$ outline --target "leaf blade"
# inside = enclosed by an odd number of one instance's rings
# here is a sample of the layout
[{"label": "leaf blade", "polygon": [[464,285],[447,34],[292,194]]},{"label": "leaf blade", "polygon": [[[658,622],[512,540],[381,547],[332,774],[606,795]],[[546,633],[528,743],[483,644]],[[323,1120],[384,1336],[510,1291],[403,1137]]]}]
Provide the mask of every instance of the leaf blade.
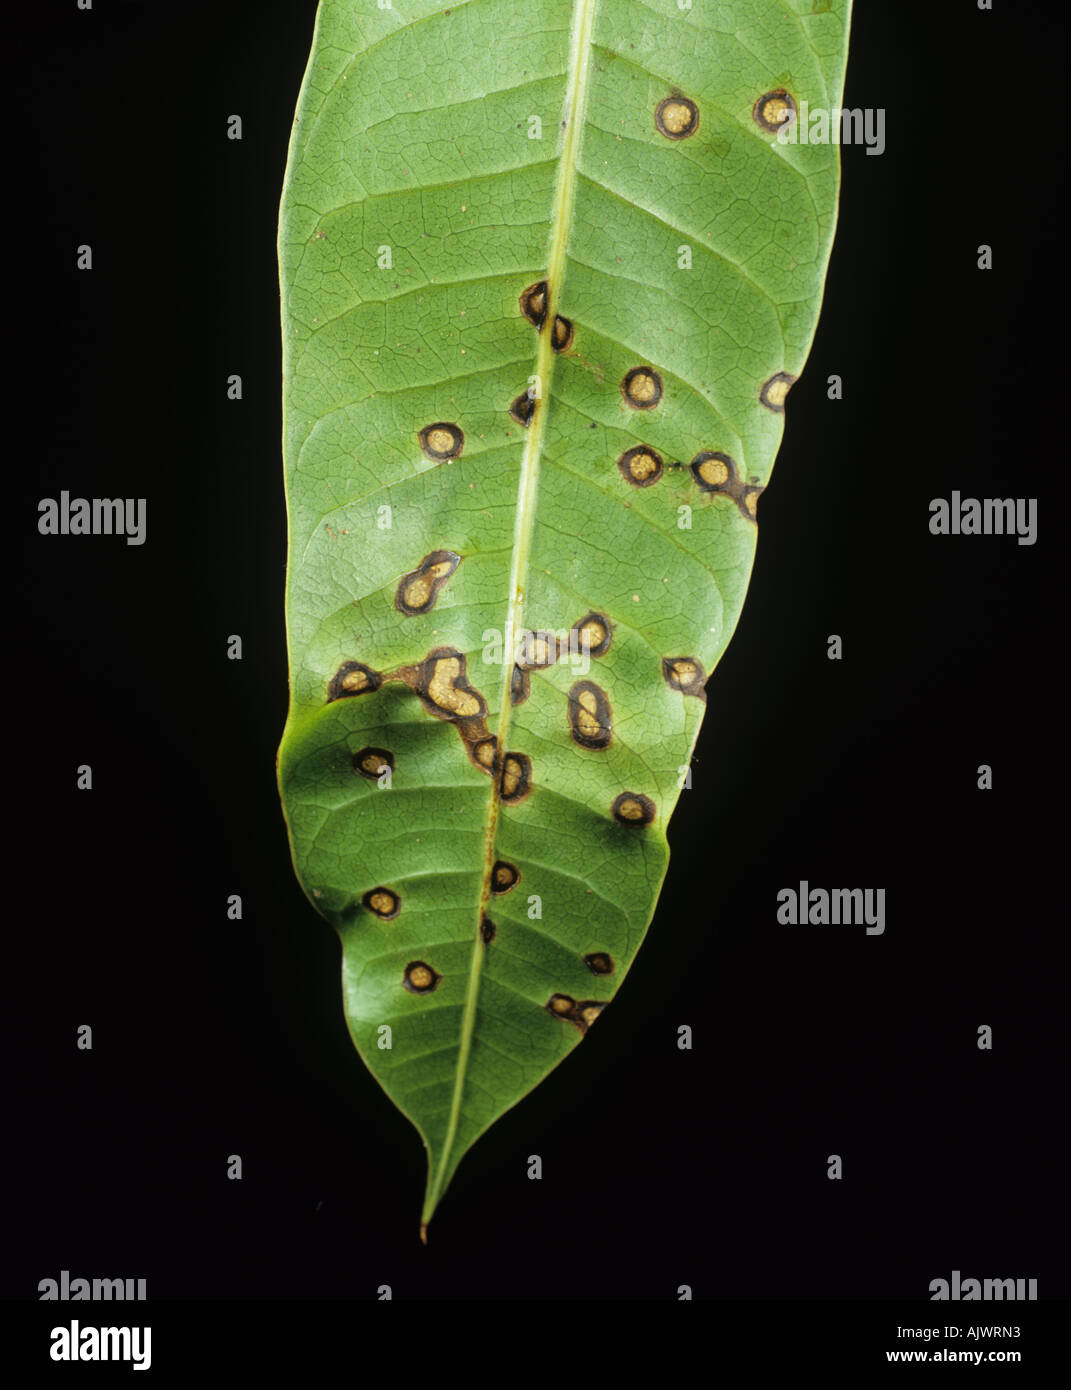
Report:
[{"label": "leaf blade", "polygon": [[[626,974],[649,922],[669,860],[665,831],[702,719],[695,674],[713,671],[738,619],[755,549],[754,511],[782,435],[776,382],[800,374],[813,333],[836,212],[837,150],[780,145],[754,118],[755,101],[784,87],[830,105],[842,82],[848,6],[813,17],[779,1],[719,6],[720,31],[671,6],[539,3],[520,14],[495,0],[413,7],[409,22],[341,0],[323,0],[292,143],[280,226],[290,558],[287,602],[293,697],[278,766],[298,877],[343,940],[344,999],[354,1044],[429,1147],[426,1222],[468,1146],[572,1049]],[[527,700],[513,705],[514,664],[479,661],[489,631],[509,653],[524,630],[566,632],[590,613],[605,615],[611,646],[599,657],[529,670]],[[486,738],[531,760],[531,792],[511,805],[474,752]],[[352,766],[362,749],[392,756],[390,791]],[[517,305],[527,288],[546,282],[546,326],[539,332]],[[435,671],[457,714],[475,701],[484,714],[447,720],[429,692]],[[504,859],[521,873],[509,895],[492,893],[491,868]],[[532,115],[558,136],[553,160],[527,133]],[[533,376],[542,390],[526,428],[516,411]],[[400,908],[380,918],[365,900],[379,886]],[[406,987],[414,964],[437,977],[428,993]],[[697,113],[698,129],[678,140],[664,126]],[[554,352],[557,314],[570,320],[572,339]],[[641,823],[614,818],[624,796]],[[340,673],[368,688],[352,698]],[[486,84],[488,35],[497,57]],[[673,661],[696,663],[684,683]],[[376,1045],[387,1025],[398,1048]]]}]

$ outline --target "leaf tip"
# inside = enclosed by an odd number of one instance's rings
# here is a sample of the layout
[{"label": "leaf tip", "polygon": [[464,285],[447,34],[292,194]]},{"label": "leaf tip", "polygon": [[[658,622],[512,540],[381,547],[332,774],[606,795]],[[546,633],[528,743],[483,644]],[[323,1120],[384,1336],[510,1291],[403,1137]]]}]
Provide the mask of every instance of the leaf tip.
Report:
[{"label": "leaf tip", "polygon": [[427,1246],[427,1221],[422,1221],[420,1225],[419,1234],[421,1243],[425,1246]]}]

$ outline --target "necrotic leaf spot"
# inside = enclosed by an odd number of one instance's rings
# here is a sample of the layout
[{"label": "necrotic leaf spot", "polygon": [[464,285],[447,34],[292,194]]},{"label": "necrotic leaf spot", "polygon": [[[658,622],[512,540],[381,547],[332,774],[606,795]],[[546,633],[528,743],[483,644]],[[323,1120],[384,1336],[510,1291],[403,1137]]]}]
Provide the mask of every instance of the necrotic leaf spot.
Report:
[{"label": "necrotic leaf spot", "polygon": [[393,772],[395,762],[393,754],[387,750],[375,747],[365,747],[353,755],[352,764],[355,772],[371,780],[377,780],[384,769],[389,769]]},{"label": "necrotic leaf spot", "polygon": [[757,510],[757,502],[764,489],[759,487],[747,487],[739,500],[740,507],[749,518],[755,519]]},{"label": "necrotic leaf spot", "polygon": [[396,593],[395,604],[397,610],[408,616],[424,615],[434,607],[439,591],[460,564],[460,555],[448,550],[439,550],[431,553],[423,559],[417,569],[405,575],[400,582]]},{"label": "necrotic leaf spot", "polygon": [[441,461],[459,456],[463,448],[464,438],[462,431],[455,424],[444,422],[436,422],[421,429],[418,436],[421,448],[426,456],[436,461]]},{"label": "necrotic leaf spot", "polygon": [[577,1022],[582,1032],[586,1032],[588,1028],[592,1026],[606,1006],[606,1002],[592,1000],[579,1003],[576,1010],[578,1017]]},{"label": "necrotic leaf spot", "polygon": [[641,445],[629,449],[618,459],[618,468],[629,483],[638,487],[648,487],[658,481],[663,471],[663,460],[653,449]]},{"label": "necrotic leaf spot", "polygon": [[583,747],[596,750],[604,749],[610,744],[612,736],[612,719],[609,701],[603,690],[592,681],[580,681],[573,685],[568,695],[568,712],[573,740]]},{"label": "necrotic leaf spot", "polygon": [[484,944],[489,945],[494,939],[497,933],[497,929],[494,923],[488,917],[483,917],[481,925],[481,937]]},{"label": "necrotic leaf spot", "polygon": [[355,661],[343,663],[331,680],[328,693],[328,702],[371,692],[378,689],[382,681],[381,675],[363,664]]},{"label": "necrotic leaf spot", "polygon": [[528,795],[531,785],[531,762],[526,754],[507,752],[503,760],[500,784],[500,791],[502,802],[511,804],[521,801]]},{"label": "necrotic leaf spot", "polygon": [[753,108],[753,117],[762,128],[770,132],[776,132],[793,117],[797,109],[795,100],[783,87],[766,93],[757,100]]},{"label": "necrotic leaf spot", "polygon": [[509,411],[510,417],[527,429],[535,412],[535,400],[526,392],[514,399]]},{"label": "necrotic leaf spot", "polygon": [[518,705],[529,698],[530,690],[530,678],[528,672],[520,664],[515,664],[511,675],[510,692],[511,705]]},{"label": "necrotic leaf spot", "polygon": [[690,465],[695,480],[704,491],[713,492],[722,492],[730,490],[736,478],[736,466],[734,460],[728,455],[719,451],[699,453]]},{"label": "necrotic leaf spot", "polygon": [[663,391],[661,378],[653,369],[645,367],[634,367],[627,372],[621,383],[621,389],[627,403],[635,409],[651,409],[661,401]]},{"label": "necrotic leaf spot", "polygon": [[610,955],[605,952],[595,952],[584,956],[584,962],[592,973],[599,976],[611,974],[614,969],[614,964]]},{"label": "necrotic leaf spot", "polygon": [[432,992],[437,986],[442,977],[429,965],[421,961],[413,961],[406,966],[403,978],[403,986],[410,992],[416,994],[424,994]]},{"label": "necrotic leaf spot", "polygon": [[779,413],[784,411],[787,394],[797,378],[787,373],[781,372],[769,378],[763,385],[760,392],[760,401],[764,406],[772,411]]},{"label": "necrotic leaf spot", "polygon": [[509,892],[519,880],[520,874],[516,867],[508,862],[499,860],[493,866],[491,876],[491,889],[493,894],[502,895]]},{"label": "necrotic leaf spot", "polygon": [[400,909],[400,900],[397,894],[385,887],[380,886],[365,893],[362,899],[363,904],[376,916],[382,920],[391,920],[399,915]]},{"label": "necrotic leaf spot", "polygon": [[706,678],[706,674],[702,665],[697,658],[689,656],[681,656],[673,658],[665,658],[662,663],[663,675],[670,687],[686,695],[703,696]]},{"label": "necrotic leaf spot", "polygon": [[571,629],[570,650],[582,651],[586,650],[589,657],[602,657],[611,645],[612,629],[609,618],[604,614],[593,612],[578,620]]},{"label": "necrotic leaf spot", "polygon": [[466,675],[466,657],[453,648],[440,648],[430,653],[423,664],[418,692],[429,710],[439,717],[451,720],[482,717],[486,715],[486,705],[482,696],[469,685]]},{"label": "necrotic leaf spot", "polygon": [[573,326],[571,320],[556,314],[552,328],[552,345],[555,352],[561,353],[570,345],[573,337]]},{"label": "necrotic leaf spot", "polygon": [[545,631],[526,631],[521,640],[518,664],[527,670],[550,668],[558,659],[559,654],[557,638],[553,632]]},{"label": "necrotic leaf spot", "polygon": [[611,808],[612,816],[621,824],[632,827],[643,827],[652,823],[655,817],[656,809],[652,800],[643,794],[632,792],[623,792],[616,797]]},{"label": "necrotic leaf spot", "polygon": [[521,310],[525,317],[538,328],[542,328],[546,315],[547,284],[544,280],[528,287],[520,296],[520,304]]},{"label": "necrotic leaf spot", "polygon": [[480,739],[470,745],[471,755],[477,765],[489,773],[493,771],[497,754],[497,739],[493,736],[488,736]]},{"label": "necrotic leaf spot", "polygon": [[545,1007],[553,1015],[575,1025],[583,1035],[598,1017],[605,1005],[605,1001],[587,1000],[578,1002],[565,994],[553,994]]},{"label": "necrotic leaf spot", "polygon": [[658,130],[669,139],[680,140],[692,135],[699,127],[699,113],[696,104],[689,99],[679,95],[675,95],[663,99],[656,110],[655,123]]}]

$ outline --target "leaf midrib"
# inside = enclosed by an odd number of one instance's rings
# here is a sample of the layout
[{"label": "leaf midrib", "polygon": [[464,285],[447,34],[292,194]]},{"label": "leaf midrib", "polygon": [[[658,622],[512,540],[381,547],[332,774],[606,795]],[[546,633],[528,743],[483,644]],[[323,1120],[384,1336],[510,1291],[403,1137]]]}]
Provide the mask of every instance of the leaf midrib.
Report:
[{"label": "leaf midrib", "polygon": [[[535,371],[540,396],[526,437],[520,472],[507,613],[503,636],[503,673],[499,698],[499,718],[496,732],[500,757],[505,757],[512,709],[510,691],[516,634],[523,629],[525,590],[534,521],[539,472],[554,363],[553,326],[564,275],[566,251],[572,219],[589,76],[594,18],[599,0],[576,0],[569,46],[566,94],[563,114],[564,136],[552,205],[544,323],[538,335]],[[430,1172],[422,1219],[422,1230],[430,1218],[446,1183],[458,1127],[475,1022],[480,977],[485,953],[481,937],[482,920],[489,900],[500,802],[498,777],[493,778],[485,824],[483,881],[474,930],[474,942],[459,1043],[454,1089],[442,1149]]]}]

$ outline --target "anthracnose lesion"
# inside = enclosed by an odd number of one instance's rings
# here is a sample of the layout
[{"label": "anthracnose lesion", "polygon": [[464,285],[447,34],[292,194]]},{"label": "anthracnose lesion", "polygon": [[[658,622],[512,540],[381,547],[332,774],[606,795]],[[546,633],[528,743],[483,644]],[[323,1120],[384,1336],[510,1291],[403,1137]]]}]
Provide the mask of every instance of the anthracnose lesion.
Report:
[{"label": "anthracnose lesion", "polygon": [[656,815],[656,808],[654,802],[644,794],[627,790],[619,794],[611,805],[611,814],[618,823],[633,828],[643,828],[653,823]]},{"label": "anthracnose lesion", "polygon": [[653,449],[645,445],[639,445],[626,450],[617,461],[617,466],[627,482],[636,487],[649,487],[661,478],[664,466],[661,456]]},{"label": "anthracnose lesion", "polygon": [[353,755],[352,764],[354,771],[371,780],[377,780],[386,769],[393,773],[395,766],[395,759],[393,753],[386,749],[370,746],[361,749]]},{"label": "anthracnose lesion", "polygon": [[440,591],[459,566],[462,558],[455,552],[443,549],[434,551],[424,557],[417,568],[404,576],[398,586],[395,598],[395,608],[408,617],[429,613],[434,606]]},{"label": "anthracnose lesion", "polygon": [[597,750],[605,749],[611,743],[613,730],[611,707],[606,693],[595,683],[588,679],[574,684],[568,695],[568,713],[571,735],[575,742],[586,748]]},{"label": "anthracnose lesion", "polygon": [[672,140],[682,140],[696,133],[699,126],[699,111],[695,102],[679,94],[674,94],[662,100],[657,107],[655,114],[655,124],[660,133]]},{"label": "anthracnose lesion", "polygon": [[663,659],[662,664],[663,676],[670,688],[686,695],[704,698],[707,675],[701,662],[695,656],[679,656]]},{"label": "anthracnose lesion", "polygon": [[420,447],[427,457],[438,463],[460,456],[464,445],[464,433],[455,423],[439,421],[422,428],[418,433]]},{"label": "anthracnose lesion", "polygon": [[370,693],[378,690],[383,680],[382,674],[357,661],[347,661],[342,664],[331,679],[328,690],[328,702]]},{"label": "anthracnose lesion", "polygon": [[553,993],[544,1007],[553,1016],[576,1026],[584,1035],[606,1006],[607,1001],[591,1000],[578,1001],[565,993]]}]

